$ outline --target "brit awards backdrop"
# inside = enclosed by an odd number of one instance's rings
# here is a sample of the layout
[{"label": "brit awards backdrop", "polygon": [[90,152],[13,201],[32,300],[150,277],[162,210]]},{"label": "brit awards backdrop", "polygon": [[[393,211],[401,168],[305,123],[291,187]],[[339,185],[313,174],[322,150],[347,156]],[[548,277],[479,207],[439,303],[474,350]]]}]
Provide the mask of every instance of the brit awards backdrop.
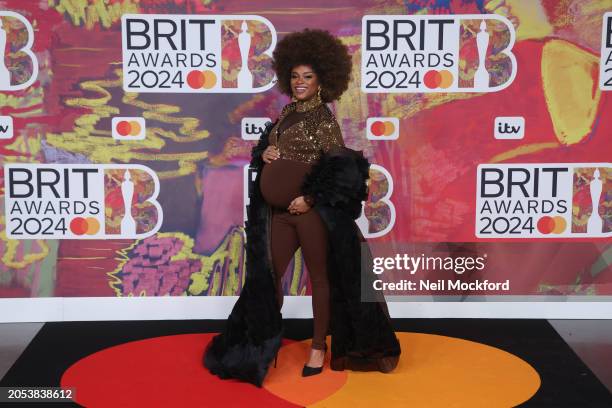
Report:
[{"label": "brit awards backdrop", "polygon": [[[596,301],[612,293],[612,0],[385,0],[278,1],[265,0],[0,0],[0,129],[1,169],[0,298],[133,297],[197,297],[239,294],[245,277],[244,226],[249,154],[266,122],[275,120],[288,99],[277,90],[271,64],[273,47],[284,34],[308,27],[328,30],[349,47],[354,62],[351,83],[339,101],[330,104],[348,147],[362,151],[371,163],[369,197],[357,222],[379,260],[377,288],[402,299],[467,300],[494,297],[559,300],[581,295]],[[310,295],[307,270],[298,250],[283,283],[286,295]]]}]

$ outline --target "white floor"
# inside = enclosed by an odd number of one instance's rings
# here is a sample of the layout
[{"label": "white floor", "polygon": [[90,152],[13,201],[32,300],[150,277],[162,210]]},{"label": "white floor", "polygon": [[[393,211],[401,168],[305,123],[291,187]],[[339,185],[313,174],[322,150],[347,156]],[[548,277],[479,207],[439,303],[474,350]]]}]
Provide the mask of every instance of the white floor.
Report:
[{"label": "white floor", "polygon": [[[612,393],[612,320],[548,320],[555,329],[600,380]],[[43,325],[42,323],[0,323],[0,378],[2,378]]]}]

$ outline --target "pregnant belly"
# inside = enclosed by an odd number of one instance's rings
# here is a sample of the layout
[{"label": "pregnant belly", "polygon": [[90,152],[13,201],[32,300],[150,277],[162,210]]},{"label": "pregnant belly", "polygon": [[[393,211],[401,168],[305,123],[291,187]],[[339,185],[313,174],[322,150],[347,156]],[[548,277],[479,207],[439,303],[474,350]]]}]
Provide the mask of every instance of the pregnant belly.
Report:
[{"label": "pregnant belly", "polygon": [[278,208],[286,209],[293,199],[301,195],[300,189],[305,176],[311,169],[312,164],[286,159],[276,159],[270,163],[264,164],[260,181],[260,187],[263,198],[271,206]]}]

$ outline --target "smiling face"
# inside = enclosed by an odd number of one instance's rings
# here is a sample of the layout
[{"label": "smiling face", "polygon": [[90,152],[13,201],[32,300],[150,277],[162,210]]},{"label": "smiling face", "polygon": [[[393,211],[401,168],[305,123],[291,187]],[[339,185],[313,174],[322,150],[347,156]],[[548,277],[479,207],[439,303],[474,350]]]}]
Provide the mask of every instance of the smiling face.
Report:
[{"label": "smiling face", "polygon": [[291,89],[295,98],[301,101],[305,101],[311,98],[317,93],[319,85],[318,77],[311,66],[305,65],[298,65],[293,68],[291,72]]}]

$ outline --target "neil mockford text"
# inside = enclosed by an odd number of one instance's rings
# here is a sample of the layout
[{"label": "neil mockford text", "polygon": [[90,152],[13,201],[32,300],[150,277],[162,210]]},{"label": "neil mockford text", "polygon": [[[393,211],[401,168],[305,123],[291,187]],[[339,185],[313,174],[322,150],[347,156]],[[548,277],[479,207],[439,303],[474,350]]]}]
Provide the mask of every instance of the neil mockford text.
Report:
[{"label": "neil mockford text", "polygon": [[[397,254],[391,257],[373,257],[372,273],[380,275],[387,271],[405,271],[414,276],[417,272],[450,271],[457,275],[461,275],[467,271],[482,271],[485,267],[487,255],[479,256],[455,257],[427,256],[423,254],[416,256],[411,256],[407,254]],[[484,279],[467,282],[457,279],[439,279],[435,280],[421,279],[417,282],[404,279],[393,282],[384,282],[380,279],[376,279],[371,284],[376,291],[415,291],[419,290],[434,291],[463,291],[467,290],[474,291],[510,291],[510,281],[494,282]]]}]

